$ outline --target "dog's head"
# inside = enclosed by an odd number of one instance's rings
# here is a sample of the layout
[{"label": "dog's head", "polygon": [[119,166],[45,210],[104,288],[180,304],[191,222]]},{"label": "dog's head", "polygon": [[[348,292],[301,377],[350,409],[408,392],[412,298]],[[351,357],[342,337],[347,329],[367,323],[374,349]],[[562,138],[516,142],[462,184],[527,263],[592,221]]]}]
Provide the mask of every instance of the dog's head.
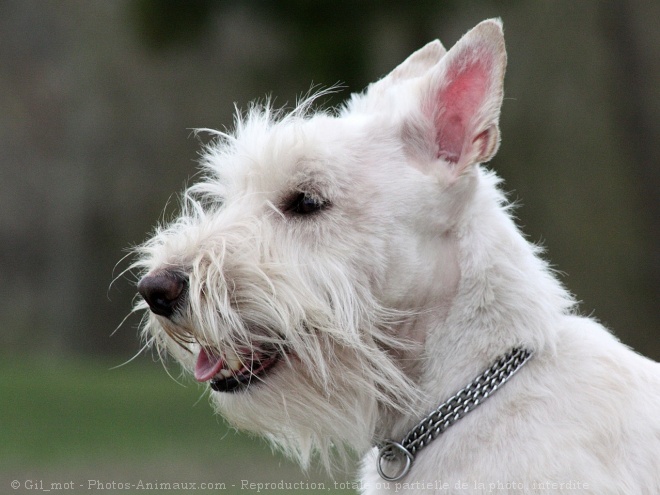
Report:
[{"label": "dog's head", "polygon": [[313,96],[285,115],[267,105],[255,106],[237,118],[233,134],[217,133],[201,159],[205,178],[185,191],[180,216],[139,248],[135,266],[141,270],[139,309],[149,309],[144,330],[147,341],[175,357],[201,382],[208,382],[218,408],[235,426],[265,434],[305,462],[312,450],[327,451],[344,443],[360,450],[368,448],[377,434],[377,421],[383,409],[402,409],[416,400],[415,381],[423,366],[424,326],[416,323],[425,314],[438,319],[451,302],[459,280],[454,239],[477,176],[475,165],[494,156],[499,142],[498,121],[506,59],[501,24],[488,20],[474,28],[447,53],[438,41],[428,44],[337,112],[312,111]]}]

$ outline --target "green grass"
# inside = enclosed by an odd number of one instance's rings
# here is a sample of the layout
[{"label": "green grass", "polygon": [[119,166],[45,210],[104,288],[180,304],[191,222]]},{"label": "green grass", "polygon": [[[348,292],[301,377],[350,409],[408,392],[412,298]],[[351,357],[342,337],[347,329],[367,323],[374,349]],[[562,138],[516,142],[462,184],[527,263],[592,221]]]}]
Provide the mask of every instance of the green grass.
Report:
[{"label": "green grass", "polygon": [[[99,480],[106,483],[122,480],[131,484],[146,483],[206,482],[223,483],[226,489],[215,493],[253,493],[244,483],[275,483],[282,480],[301,483],[323,482],[328,489],[335,485],[318,474],[305,475],[294,465],[273,453],[264,442],[235,433],[213,414],[203,388],[185,379],[185,387],[169,377],[160,365],[143,360],[115,369],[116,362],[89,360],[58,360],[38,358],[5,358],[0,361],[0,493],[7,493],[10,480],[43,479],[46,485],[74,480],[79,492],[86,493],[88,480]],[[356,493],[348,490],[312,489],[303,485],[297,490],[263,490],[268,493]],[[167,494],[184,493],[188,491],[167,490]]]}]

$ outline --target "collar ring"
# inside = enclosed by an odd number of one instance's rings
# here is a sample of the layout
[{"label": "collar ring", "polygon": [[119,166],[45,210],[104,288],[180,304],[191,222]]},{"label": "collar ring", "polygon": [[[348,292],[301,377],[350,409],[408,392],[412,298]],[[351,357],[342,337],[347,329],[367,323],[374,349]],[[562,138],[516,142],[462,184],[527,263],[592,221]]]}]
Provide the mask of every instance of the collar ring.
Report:
[{"label": "collar ring", "polygon": [[[382,479],[389,482],[397,481],[404,477],[409,471],[414,460],[413,454],[401,444],[390,440],[386,440],[379,449],[377,461],[377,470]],[[389,475],[384,472],[383,465],[383,459],[387,462],[396,462],[399,467],[395,474]]]}]

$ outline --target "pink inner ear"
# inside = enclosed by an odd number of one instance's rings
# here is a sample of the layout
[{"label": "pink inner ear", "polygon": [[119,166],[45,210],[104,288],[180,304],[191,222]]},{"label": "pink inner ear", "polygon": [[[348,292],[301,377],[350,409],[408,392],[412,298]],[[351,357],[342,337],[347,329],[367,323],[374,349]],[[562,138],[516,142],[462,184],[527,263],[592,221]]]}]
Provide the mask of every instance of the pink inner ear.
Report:
[{"label": "pink inner ear", "polygon": [[489,66],[482,60],[469,60],[467,66],[461,59],[453,61],[448,68],[445,77],[449,82],[437,93],[433,104],[435,105],[434,120],[436,132],[436,142],[438,146],[438,157],[457,164],[461,157],[466,139],[472,140],[475,129],[471,129],[469,125],[474,125],[474,117],[478,112],[484,101],[489,84]]}]

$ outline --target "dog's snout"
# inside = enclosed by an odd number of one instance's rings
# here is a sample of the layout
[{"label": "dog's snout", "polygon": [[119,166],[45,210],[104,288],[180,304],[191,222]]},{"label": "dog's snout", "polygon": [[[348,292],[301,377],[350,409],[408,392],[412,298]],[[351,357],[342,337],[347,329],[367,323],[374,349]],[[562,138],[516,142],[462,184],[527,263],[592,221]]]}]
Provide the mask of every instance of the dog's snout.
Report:
[{"label": "dog's snout", "polygon": [[149,275],[142,278],[137,285],[137,289],[149,306],[151,311],[156,314],[161,316],[170,317],[180,304],[183,298],[187,282],[187,277],[181,273],[165,271]]}]

